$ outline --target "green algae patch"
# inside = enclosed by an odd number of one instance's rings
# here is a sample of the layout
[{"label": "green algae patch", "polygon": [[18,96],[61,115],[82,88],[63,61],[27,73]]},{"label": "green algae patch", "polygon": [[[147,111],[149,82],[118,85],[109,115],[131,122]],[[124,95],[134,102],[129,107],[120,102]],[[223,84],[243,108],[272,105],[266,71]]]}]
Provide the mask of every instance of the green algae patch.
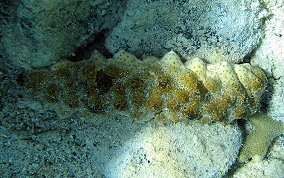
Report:
[{"label": "green algae patch", "polygon": [[87,111],[93,113],[118,114],[130,115],[136,120],[147,120],[154,118],[161,120],[169,119],[174,122],[178,122],[184,118],[192,120],[200,120],[203,122],[214,121],[218,121],[229,124],[232,120],[246,117],[258,111],[260,98],[264,91],[267,83],[264,73],[256,67],[246,64],[231,64],[227,62],[223,62],[214,64],[208,64],[197,58],[192,59],[184,64],[176,53],[172,51],[168,53],[161,59],[149,57],[141,61],[131,54],[124,51],[119,51],[112,59],[107,59],[97,52],[88,60],[76,62],[72,62],[64,60],[56,64],[49,69],[42,69],[27,71],[25,74],[26,87],[30,92],[34,99],[49,104],[57,110],[58,107],[65,118],[64,109],[70,113],[80,110]]}]

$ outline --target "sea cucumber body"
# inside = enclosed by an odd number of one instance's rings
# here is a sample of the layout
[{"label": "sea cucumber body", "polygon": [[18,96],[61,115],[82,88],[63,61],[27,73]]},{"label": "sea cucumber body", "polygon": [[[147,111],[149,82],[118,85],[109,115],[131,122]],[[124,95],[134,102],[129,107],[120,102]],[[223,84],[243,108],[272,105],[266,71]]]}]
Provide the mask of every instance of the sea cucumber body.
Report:
[{"label": "sea cucumber body", "polygon": [[26,86],[31,92],[35,100],[51,104],[63,111],[65,110],[74,111],[80,109],[87,110],[92,113],[123,114],[129,115],[138,120],[147,120],[154,118],[159,120],[170,119],[175,122],[185,119],[194,119],[204,121],[219,121],[228,123],[235,119],[244,118],[258,111],[261,97],[265,90],[266,86],[267,80],[263,72],[259,68],[246,64],[231,64],[227,62],[222,62],[214,64],[207,64],[197,57],[189,60],[184,64],[176,53],[172,51],[168,53],[161,59],[150,57],[140,60],[131,54],[124,51],[119,51],[112,59],[105,59],[100,53],[96,53],[88,60],[77,62],[63,61],[48,69],[32,70],[25,73],[26,82]]}]

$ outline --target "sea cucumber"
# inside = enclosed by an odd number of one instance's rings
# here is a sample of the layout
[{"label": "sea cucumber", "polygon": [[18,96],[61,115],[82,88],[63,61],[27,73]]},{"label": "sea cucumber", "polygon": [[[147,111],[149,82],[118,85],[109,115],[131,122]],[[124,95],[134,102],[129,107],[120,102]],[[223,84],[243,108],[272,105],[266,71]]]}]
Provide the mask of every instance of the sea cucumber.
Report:
[{"label": "sea cucumber", "polygon": [[140,60],[131,54],[124,51],[119,51],[113,58],[107,59],[97,51],[89,60],[74,62],[63,60],[48,69],[36,69],[25,72],[25,86],[30,92],[34,99],[65,111],[87,110],[92,113],[113,114],[124,114],[132,116],[135,120],[147,120],[154,118],[160,120],[169,119],[175,122],[185,119],[195,120],[199,120],[203,122],[212,121],[219,121],[225,123],[229,123],[236,119],[245,118],[257,112],[259,109],[261,97],[265,90],[267,83],[267,79],[264,73],[260,68],[246,64],[233,64],[226,62],[221,62],[213,64],[208,64],[199,58],[188,59],[184,64],[175,52],[170,51],[161,59],[154,57],[150,57]]}]

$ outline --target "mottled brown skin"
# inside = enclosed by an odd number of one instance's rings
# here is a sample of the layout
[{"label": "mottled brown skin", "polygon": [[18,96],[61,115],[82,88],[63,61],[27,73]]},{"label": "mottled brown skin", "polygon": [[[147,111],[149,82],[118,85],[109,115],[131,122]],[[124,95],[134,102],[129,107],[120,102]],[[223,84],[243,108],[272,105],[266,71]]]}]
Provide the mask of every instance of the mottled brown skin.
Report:
[{"label": "mottled brown skin", "polygon": [[[69,62],[53,70],[42,69],[29,71],[25,73],[25,86],[30,92],[34,99],[39,101],[55,105],[64,105],[65,109],[75,110],[81,108],[87,109],[93,113],[119,113],[131,115],[134,119],[141,120],[147,120],[154,117],[160,120],[168,118],[175,122],[185,119],[198,119],[204,121],[220,121],[226,123],[230,122],[234,118],[243,118],[255,112],[259,105],[259,101],[255,101],[247,95],[244,89],[239,86],[224,89],[220,83],[209,83],[207,87],[212,86],[208,90],[199,79],[198,76],[188,69],[162,65],[159,60],[152,60],[140,61],[126,52],[116,56],[116,59],[104,59],[99,55],[95,55],[89,60],[78,62]],[[259,82],[252,86],[256,89],[265,85]]]}]

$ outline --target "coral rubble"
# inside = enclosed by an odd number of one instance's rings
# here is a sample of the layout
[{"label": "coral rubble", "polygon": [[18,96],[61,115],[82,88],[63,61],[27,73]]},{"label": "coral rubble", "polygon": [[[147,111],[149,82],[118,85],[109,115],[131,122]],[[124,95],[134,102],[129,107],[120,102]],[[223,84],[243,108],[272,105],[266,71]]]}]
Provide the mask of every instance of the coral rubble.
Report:
[{"label": "coral rubble", "polygon": [[194,58],[183,64],[181,60],[176,53],[172,51],[168,53],[160,60],[154,57],[150,57],[140,60],[134,56],[124,51],[120,51],[111,59],[106,59],[98,52],[93,55],[89,60],[78,62],[62,61],[51,67],[51,69],[44,69],[32,70],[25,73],[26,82],[25,86],[29,89],[36,100],[48,103],[55,108],[58,112],[63,111],[61,115],[79,110],[87,110],[95,113],[118,114],[124,114],[129,115],[138,120],[148,120],[154,117],[159,120],[163,120],[169,117],[174,123],[185,118],[192,119],[198,119],[204,122],[211,121],[220,121],[224,123],[228,123],[234,119],[246,117],[257,112],[259,105],[260,98],[264,91],[266,86],[266,78],[263,72],[259,68],[246,64],[231,64],[227,62],[223,62],[214,64],[207,64],[198,58]]}]

